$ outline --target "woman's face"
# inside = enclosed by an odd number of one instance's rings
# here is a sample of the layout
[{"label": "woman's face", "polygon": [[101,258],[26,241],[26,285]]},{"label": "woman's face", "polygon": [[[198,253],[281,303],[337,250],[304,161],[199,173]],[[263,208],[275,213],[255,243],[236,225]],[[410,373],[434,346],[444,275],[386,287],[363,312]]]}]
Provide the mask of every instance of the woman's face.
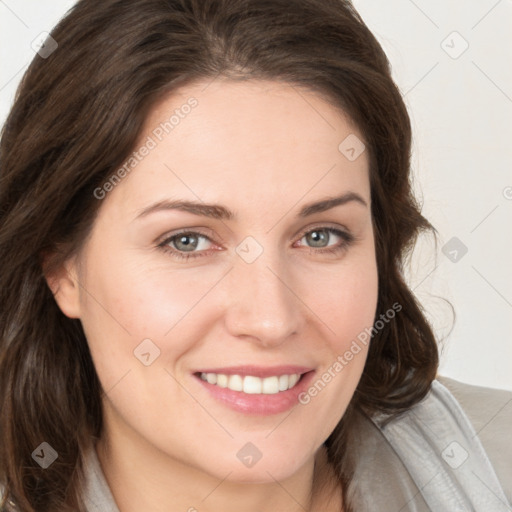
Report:
[{"label": "woman's face", "polygon": [[[111,180],[111,184],[95,191],[101,206],[90,236],[78,257],[68,262],[68,280],[62,278],[55,298],[66,315],[81,319],[103,390],[105,433],[120,446],[203,471],[221,479],[260,482],[289,477],[311,459],[341,419],[361,376],[368,349],[356,337],[373,324],[377,299],[377,271],[371,218],[368,156],[361,142],[362,136],[342,113],[313,93],[286,84],[270,82],[239,82],[218,80],[191,85],[163,99],[149,114],[131,160]],[[339,197],[345,200],[324,202]]]}]

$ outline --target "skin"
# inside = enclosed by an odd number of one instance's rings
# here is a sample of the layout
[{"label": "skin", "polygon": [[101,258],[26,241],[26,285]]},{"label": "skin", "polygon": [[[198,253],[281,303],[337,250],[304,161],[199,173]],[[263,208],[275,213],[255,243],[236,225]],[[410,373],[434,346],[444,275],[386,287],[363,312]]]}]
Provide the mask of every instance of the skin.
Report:
[{"label": "skin", "polygon": [[[367,151],[351,162],[337,146],[350,134],[364,139],[345,114],[314,92],[281,83],[261,81],[239,82],[221,79],[190,85],[163,98],[150,113],[140,135],[139,148],[156,127],[193,96],[199,103],[103,200],[90,236],[79,253],[47,281],[65,315],[81,320],[103,390],[104,432],[96,448],[105,475],[121,512],[144,511],[266,511],[341,510],[339,492],[322,445],[342,417],[361,376],[368,351],[364,348],[306,405],[296,404],[291,411],[266,416],[237,413],[213,398],[192,373],[199,368],[253,364],[264,366],[295,364],[314,368],[319,378],[374,319],[378,290]],[[219,220],[176,210],[161,211],[135,219],[143,209],[159,201],[177,198],[224,205],[237,214],[236,220]],[[196,250],[204,255],[187,261],[157,247],[160,242],[184,228],[205,234]],[[296,216],[303,205],[351,191],[360,195],[368,206],[353,201],[306,218]],[[324,247],[305,233],[329,226],[350,232],[357,239],[334,255],[320,250],[343,244],[342,238],[325,231]],[[147,337],[160,349],[160,356],[147,367],[134,356],[135,348]],[[235,249],[249,235],[264,249],[261,255],[249,265]],[[235,455],[249,441],[262,453],[262,458],[249,469]],[[169,248],[184,252],[183,246],[168,244]],[[317,498],[318,481],[326,486]]]}]

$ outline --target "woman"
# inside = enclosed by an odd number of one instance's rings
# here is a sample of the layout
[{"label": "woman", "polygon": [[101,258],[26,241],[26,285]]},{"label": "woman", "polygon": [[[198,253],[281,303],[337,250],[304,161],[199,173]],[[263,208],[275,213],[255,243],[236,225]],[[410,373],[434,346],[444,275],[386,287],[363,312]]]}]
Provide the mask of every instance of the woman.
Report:
[{"label": "woman", "polygon": [[[43,56],[36,57],[25,76],[1,138],[1,361],[1,479],[6,510],[40,511],[231,510],[509,510],[504,485],[508,476],[503,455],[486,453],[472,424],[479,420],[467,386],[437,378],[438,354],[435,336],[402,276],[402,263],[420,231],[434,229],[421,214],[409,187],[410,124],[404,104],[392,79],[385,54],[350,4],[339,0],[250,1],[204,0],[81,0],[54,30]],[[485,393],[505,406],[511,393]],[[502,429],[506,418],[497,413],[491,425]]]}]

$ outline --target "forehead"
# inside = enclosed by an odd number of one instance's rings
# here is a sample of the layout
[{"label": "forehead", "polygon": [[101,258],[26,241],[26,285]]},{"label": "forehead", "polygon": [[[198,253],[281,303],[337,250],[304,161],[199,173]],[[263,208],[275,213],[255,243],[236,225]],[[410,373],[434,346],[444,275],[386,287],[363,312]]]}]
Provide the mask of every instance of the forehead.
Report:
[{"label": "forehead", "polygon": [[304,201],[351,190],[356,191],[369,200],[368,159],[365,150],[355,159],[347,157],[345,141],[358,141],[363,145],[361,133],[343,112],[314,92],[285,83],[261,81],[236,81],[218,79],[211,82],[198,82],[173,92],[160,100],[148,114],[135,149],[149,148],[134,164],[127,175],[110,195],[134,213],[147,205],[147,200],[156,201],[174,197],[230,204],[237,210],[257,204],[259,211],[272,208],[277,200],[292,204],[304,197]]}]

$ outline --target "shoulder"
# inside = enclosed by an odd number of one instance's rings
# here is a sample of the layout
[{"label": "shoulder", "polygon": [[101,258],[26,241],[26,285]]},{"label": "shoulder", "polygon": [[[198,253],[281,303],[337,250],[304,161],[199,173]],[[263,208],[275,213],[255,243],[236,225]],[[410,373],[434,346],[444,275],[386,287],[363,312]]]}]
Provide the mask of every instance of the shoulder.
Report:
[{"label": "shoulder", "polygon": [[512,502],[512,437],[511,433],[512,419],[512,392],[510,391],[477,386],[468,384],[443,376],[437,376],[436,380],[442,384],[455,398],[471,423],[492,465],[508,499]]},{"label": "shoulder", "polygon": [[486,511],[509,510],[512,497],[510,464],[512,447],[508,431],[510,423],[508,417],[512,396],[510,392],[467,385],[451,379],[438,377],[432,382],[429,392],[421,401],[399,414],[374,414],[370,418],[392,448],[418,487],[430,510],[465,510]]}]

